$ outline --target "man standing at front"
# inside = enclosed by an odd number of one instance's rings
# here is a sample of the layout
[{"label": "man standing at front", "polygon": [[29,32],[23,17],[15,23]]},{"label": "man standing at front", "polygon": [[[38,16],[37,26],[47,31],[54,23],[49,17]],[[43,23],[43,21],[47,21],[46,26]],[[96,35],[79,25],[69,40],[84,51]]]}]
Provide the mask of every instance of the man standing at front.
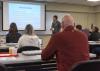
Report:
[{"label": "man standing at front", "polygon": [[53,16],[53,20],[51,28],[52,34],[58,33],[60,31],[61,27],[61,25],[59,21],[58,20],[58,16],[54,15],[56,16]]},{"label": "man standing at front", "polygon": [[54,55],[56,55],[56,56],[58,71],[69,71],[73,65],[81,61],[88,60],[89,60],[89,56],[88,45],[88,39],[86,35],[82,32],[78,31],[74,29],[74,20],[72,16],[71,15],[68,15],[64,16],[64,17],[62,21],[62,32],[60,32],[52,36],[46,48],[43,50],[41,56],[43,61],[44,60],[48,60],[52,58],[53,58]]}]

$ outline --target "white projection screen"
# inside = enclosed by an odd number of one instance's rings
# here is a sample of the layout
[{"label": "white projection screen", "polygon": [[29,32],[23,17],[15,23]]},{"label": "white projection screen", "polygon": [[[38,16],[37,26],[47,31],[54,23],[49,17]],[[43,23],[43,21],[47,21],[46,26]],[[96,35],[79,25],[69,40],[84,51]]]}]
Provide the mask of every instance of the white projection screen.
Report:
[{"label": "white projection screen", "polygon": [[3,2],[3,21],[2,30],[8,30],[10,25],[12,22],[16,23],[16,24],[18,28],[18,30],[24,30],[26,25],[29,24],[33,25],[34,29],[37,30],[45,30],[45,25],[46,27],[45,22],[45,4],[37,3],[23,2],[14,2],[10,1],[12,2]]}]

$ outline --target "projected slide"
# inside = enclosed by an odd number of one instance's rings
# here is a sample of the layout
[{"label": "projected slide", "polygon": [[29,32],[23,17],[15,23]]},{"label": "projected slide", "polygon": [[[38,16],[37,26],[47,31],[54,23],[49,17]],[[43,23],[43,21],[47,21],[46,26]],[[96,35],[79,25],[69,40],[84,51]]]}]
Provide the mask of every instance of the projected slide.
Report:
[{"label": "projected slide", "polygon": [[[13,22],[15,22],[17,25],[19,30],[24,30],[26,25],[28,24],[32,24],[35,30],[45,30],[45,12],[44,5],[38,4],[33,4],[19,3],[14,3],[10,2],[12,3],[7,3],[3,4],[5,5],[6,9],[4,9],[8,15],[6,15],[8,16],[3,18],[4,20],[3,26],[3,30],[8,30],[9,29],[9,25]],[[7,5],[9,6],[7,8]],[[7,4],[6,6],[5,4]]]}]

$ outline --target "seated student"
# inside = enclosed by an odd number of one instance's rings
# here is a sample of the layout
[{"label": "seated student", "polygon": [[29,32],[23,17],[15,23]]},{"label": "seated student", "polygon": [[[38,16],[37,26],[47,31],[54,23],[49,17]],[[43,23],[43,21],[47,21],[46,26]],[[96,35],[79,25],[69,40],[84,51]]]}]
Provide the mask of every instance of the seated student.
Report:
[{"label": "seated student", "polygon": [[82,26],[80,25],[76,25],[76,29],[80,31],[82,31]]},{"label": "seated student", "polygon": [[19,47],[28,46],[33,46],[40,47],[39,38],[35,33],[34,29],[33,29],[32,25],[28,24],[25,29],[25,31],[24,35],[20,37],[19,42],[18,40]]},{"label": "seated student", "polygon": [[6,43],[17,43],[21,35],[22,34],[18,33],[18,29],[17,28],[16,23],[11,23],[9,30],[9,32],[6,36]]},{"label": "seated student", "polygon": [[86,29],[83,29],[83,31],[87,36],[89,41],[89,38],[90,34],[91,34],[89,29],[88,28],[84,28]]},{"label": "seated student", "polygon": [[100,39],[100,37],[99,28],[95,26],[93,29],[93,31],[92,31],[90,36],[89,39],[91,41],[99,41]]},{"label": "seated student", "polygon": [[56,55],[57,65],[58,71],[70,71],[71,67],[75,64],[81,61],[89,60],[89,53],[88,49],[89,51],[88,45],[88,41],[87,37],[83,32],[77,31],[74,29],[74,20],[72,16],[71,15],[67,15],[65,16],[64,17],[62,23],[62,32],[60,32],[52,36],[46,48],[43,50],[41,56],[43,61],[44,60],[48,60],[52,58]]},{"label": "seated student", "polygon": [[89,29],[85,28],[86,29],[82,29],[82,25],[76,25],[76,30],[83,32],[87,35],[87,36],[89,40],[90,33]]},{"label": "seated student", "polygon": [[[91,41],[100,41],[100,37],[99,28],[95,26],[94,28],[93,26],[93,31],[92,31],[90,36],[89,39]],[[100,57],[100,47],[96,46],[91,46],[91,52],[97,54],[98,57]]]}]

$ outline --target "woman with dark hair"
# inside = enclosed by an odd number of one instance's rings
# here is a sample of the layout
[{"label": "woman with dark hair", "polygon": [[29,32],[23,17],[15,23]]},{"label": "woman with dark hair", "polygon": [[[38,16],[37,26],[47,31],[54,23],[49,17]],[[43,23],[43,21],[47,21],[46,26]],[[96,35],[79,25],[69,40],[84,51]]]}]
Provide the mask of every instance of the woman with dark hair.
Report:
[{"label": "woman with dark hair", "polygon": [[17,28],[16,23],[11,23],[9,30],[9,32],[6,36],[6,43],[17,43],[21,35],[22,34],[18,33],[18,29]]},{"label": "woman with dark hair", "polygon": [[22,36],[21,37],[18,42],[19,46],[19,47],[28,46],[33,46],[40,47],[39,37],[36,35],[32,25],[30,24],[28,24],[25,29],[24,35]]}]

